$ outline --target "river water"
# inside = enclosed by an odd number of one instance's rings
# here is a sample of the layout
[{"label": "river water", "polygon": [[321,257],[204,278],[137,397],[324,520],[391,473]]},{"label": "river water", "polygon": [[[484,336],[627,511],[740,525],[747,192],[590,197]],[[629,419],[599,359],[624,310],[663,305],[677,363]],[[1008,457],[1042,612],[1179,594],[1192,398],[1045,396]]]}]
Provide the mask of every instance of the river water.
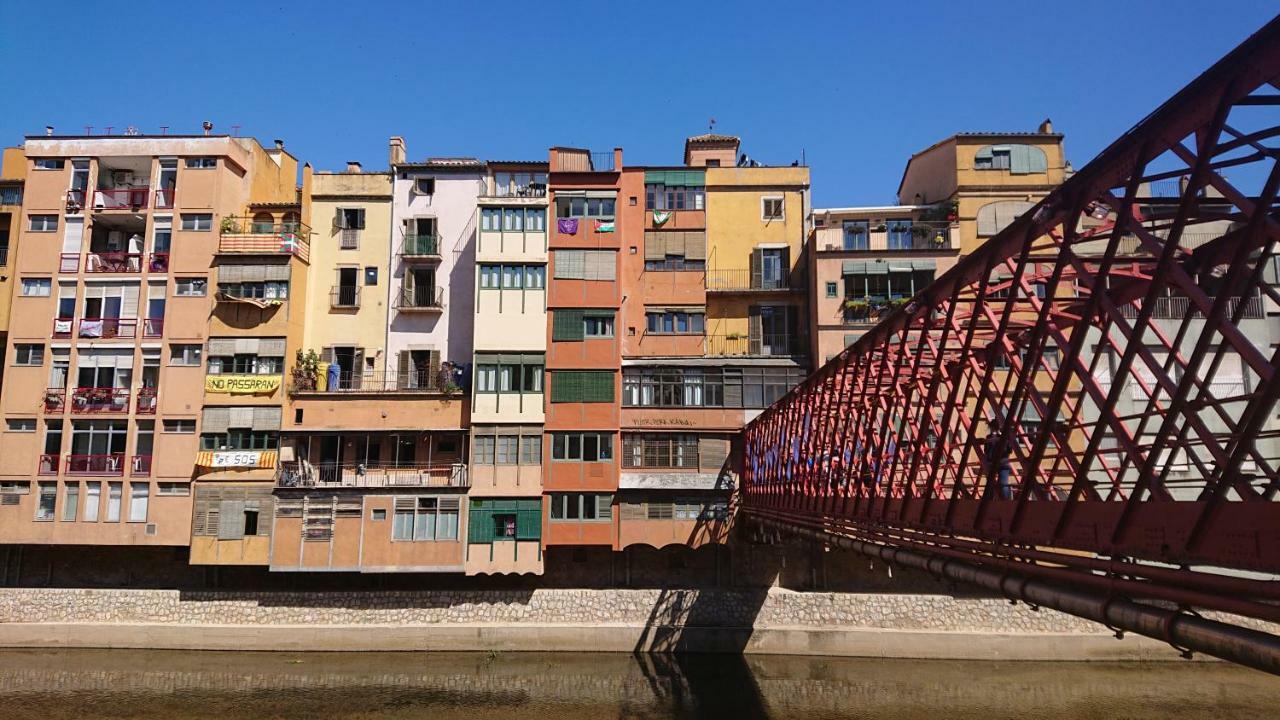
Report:
[{"label": "river water", "polygon": [[579,718],[732,718],[948,720],[1016,718],[1122,719],[1171,718],[1269,718],[1280,712],[1280,679],[1220,663],[1017,663],[881,660],[763,656],[749,658],[709,655],[662,658],[614,654],[458,653],[317,654],[313,653],[228,653],[114,650],[0,650],[0,718],[7,720],[93,718],[175,720],[190,718],[245,719],[367,720],[467,718],[515,720],[575,720]]}]

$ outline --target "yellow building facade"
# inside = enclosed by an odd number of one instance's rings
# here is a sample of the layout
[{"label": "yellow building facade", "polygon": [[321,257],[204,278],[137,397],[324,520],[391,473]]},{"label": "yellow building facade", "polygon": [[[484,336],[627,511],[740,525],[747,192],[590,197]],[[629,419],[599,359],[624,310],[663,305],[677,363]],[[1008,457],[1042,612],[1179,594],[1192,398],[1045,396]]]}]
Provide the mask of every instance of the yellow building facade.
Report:
[{"label": "yellow building facade", "polygon": [[[0,163],[0,348],[4,348],[9,326],[13,278],[16,274],[12,271],[17,255],[17,245],[20,229],[23,182],[26,171],[26,158],[21,148],[5,148]],[[3,369],[5,357],[0,349],[0,388],[3,384]]]}]

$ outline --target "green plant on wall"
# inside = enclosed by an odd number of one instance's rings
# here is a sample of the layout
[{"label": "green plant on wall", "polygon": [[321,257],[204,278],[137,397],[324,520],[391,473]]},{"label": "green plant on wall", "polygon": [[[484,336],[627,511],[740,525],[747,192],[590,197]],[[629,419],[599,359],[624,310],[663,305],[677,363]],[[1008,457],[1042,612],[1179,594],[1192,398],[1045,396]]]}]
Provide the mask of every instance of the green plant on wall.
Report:
[{"label": "green plant on wall", "polygon": [[220,223],[220,231],[223,233],[240,233],[240,227],[233,217],[224,217]]},{"label": "green plant on wall", "polygon": [[304,351],[300,349],[295,353],[295,362],[291,371],[292,385],[295,390],[307,391],[316,389],[318,384],[320,356],[313,350]]}]

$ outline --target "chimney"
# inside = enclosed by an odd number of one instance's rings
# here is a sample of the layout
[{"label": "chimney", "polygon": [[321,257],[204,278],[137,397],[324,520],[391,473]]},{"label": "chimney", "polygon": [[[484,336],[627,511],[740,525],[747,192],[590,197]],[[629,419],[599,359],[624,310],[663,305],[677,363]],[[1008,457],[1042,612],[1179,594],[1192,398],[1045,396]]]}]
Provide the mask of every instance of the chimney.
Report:
[{"label": "chimney", "polygon": [[1046,118],[1039,126],[1038,131],[1041,134],[1050,134],[1054,133],[1052,124],[1050,119]]},{"label": "chimney", "polygon": [[208,121],[204,121],[202,124],[205,136],[211,135],[212,130],[214,126],[212,122]]},{"label": "chimney", "polygon": [[361,163],[357,161],[347,161],[346,172],[351,173],[357,173],[361,172],[362,168]]},{"label": "chimney", "polygon": [[284,141],[280,139],[275,139],[274,141],[275,147],[277,151],[284,151]]},{"label": "chimney", "polygon": [[50,125],[46,125],[45,130],[46,136],[52,136],[54,133],[54,126]]},{"label": "chimney", "polygon": [[398,136],[392,136],[389,141],[389,161],[391,166],[404,163],[406,159],[406,146],[403,138]]}]

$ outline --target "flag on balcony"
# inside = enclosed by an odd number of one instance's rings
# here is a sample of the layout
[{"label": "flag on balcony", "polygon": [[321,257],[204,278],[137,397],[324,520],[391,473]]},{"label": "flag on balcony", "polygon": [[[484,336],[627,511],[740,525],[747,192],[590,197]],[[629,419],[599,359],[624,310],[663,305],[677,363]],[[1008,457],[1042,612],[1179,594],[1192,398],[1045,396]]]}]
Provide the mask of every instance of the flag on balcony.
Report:
[{"label": "flag on balcony", "polygon": [[557,229],[562,234],[574,235],[577,233],[579,221],[575,218],[559,218],[557,221]]},{"label": "flag on balcony", "polygon": [[615,229],[615,225],[614,221],[595,220],[595,232],[600,233],[612,233]]},{"label": "flag on balcony", "polygon": [[281,244],[280,245],[280,252],[284,253],[297,254],[300,249],[301,245],[299,238],[290,232],[280,235]]},{"label": "flag on balcony", "polygon": [[672,213],[669,211],[665,211],[653,210],[653,221],[656,226],[664,225],[671,217]]}]

